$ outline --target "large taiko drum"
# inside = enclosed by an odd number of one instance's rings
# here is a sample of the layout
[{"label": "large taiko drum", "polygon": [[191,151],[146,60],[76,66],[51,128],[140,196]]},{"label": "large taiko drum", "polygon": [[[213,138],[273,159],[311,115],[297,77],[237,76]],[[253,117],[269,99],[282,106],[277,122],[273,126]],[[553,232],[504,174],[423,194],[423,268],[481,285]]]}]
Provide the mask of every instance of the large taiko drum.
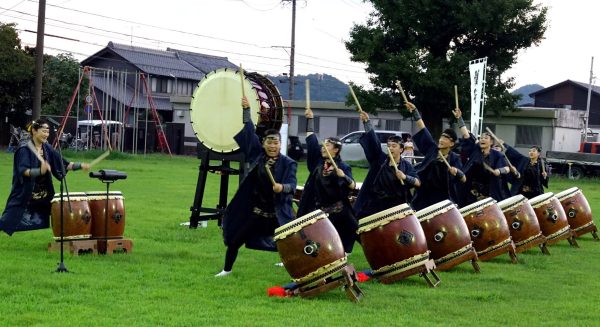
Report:
[{"label": "large taiko drum", "polygon": [[591,208],[586,198],[578,187],[573,187],[556,194],[556,196],[560,202],[566,214],[568,223],[571,229],[577,237],[587,233],[592,232],[597,239],[597,229],[593,221]]},{"label": "large taiko drum", "polygon": [[530,199],[529,201],[535,212],[543,235],[546,237],[546,244],[552,244],[564,239],[571,239],[572,235],[567,219],[566,214],[558,198],[552,192],[548,192]]},{"label": "large taiko drum", "polygon": [[511,256],[514,255],[514,247],[506,220],[502,211],[493,198],[489,197],[459,209],[462,214],[470,232],[471,239],[477,252],[478,258],[482,260],[490,259],[509,250],[513,250]]},{"label": "large taiko drum", "polygon": [[[110,191],[108,194],[108,211],[106,211],[107,199],[107,192],[95,191],[93,192],[86,192],[92,217],[92,238],[122,238],[124,233],[125,225],[125,214],[124,197],[120,191]],[[108,220],[105,219],[107,216]]]},{"label": "large taiko drum", "polygon": [[[70,192],[67,198],[67,193],[63,194],[63,200],[62,221],[64,222],[63,233],[64,239],[68,240],[87,239],[91,237],[91,222],[92,218],[86,194],[82,192]],[[55,194],[51,202],[51,218],[54,237],[58,241],[61,237],[61,207],[60,194]]]},{"label": "large taiko drum", "polygon": [[[362,183],[358,182],[355,183],[355,188],[349,192],[349,200],[351,205],[353,205],[357,197],[359,192],[362,185]],[[304,186],[300,185],[297,185],[296,189],[293,196],[293,202],[297,204],[299,204],[304,190]]]},{"label": "large taiko drum", "polygon": [[426,263],[429,258],[429,252],[425,235],[413,209],[407,204],[402,204],[358,220],[360,225],[357,231],[367,260],[373,271],[375,277],[383,279],[402,274]]},{"label": "large taiko drum", "polygon": [[519,194],[498,202],[498,206],[502,211],[507,222],[512,239],[515,244],[517,252],[521,252],[527,249],[545,242],[545,238],[542,234],[539,223],[534,210],[525,196]]},{"label": "large taiko drum", "polygon": [[445,200],[420,210],[415,214],[419,220],[424,232],[430,253],[431,258],[434,259],[437,270],[447,270],[467,260],[472,260],[474,268],[478,271],[478,266],[476,266],[477,254],[473,247],[468,228],[461,214],[454,204],[450,200]]},{"label": "large taiko drum", "polygon": [[322,282],[327,278],[340,271],[347,265],[347,258],[339,235],[325,213],[320,210],[315,210],[288,223],[276,229],[274,237],[278,251],[284,266],[299,288],[306,288]]},{"label": "large taiko drum", "polygon": [[256,125],[256,132],[259,136],[263,136],[264,132],[269,129],[279,129],[282,123],[283,111],[283,103],[278,89],[271,81],[257,73],[245,72],[243,83],[240,77],[240,73],[236,70],[225,68],[221,68],[206,74],[194,91],[190,107],[190,116],[193,129],[199,141],[207,148],[216,152],[226,153],[235,151],[240,148],[233,138],[243,128],[241,107],[242,89],[242,84],[250,105],[252,120]]}]

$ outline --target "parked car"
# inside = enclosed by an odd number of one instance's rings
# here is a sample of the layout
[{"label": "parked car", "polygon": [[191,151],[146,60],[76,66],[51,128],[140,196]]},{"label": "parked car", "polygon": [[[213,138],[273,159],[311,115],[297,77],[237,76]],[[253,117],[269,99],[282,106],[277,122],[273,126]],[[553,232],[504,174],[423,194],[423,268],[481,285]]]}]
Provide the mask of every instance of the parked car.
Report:
[{"label": "parked car", "polygon": [[288,136],[288,146],[287,155],[294,160],[297,161],[301,160],[304,154],[304,150],[302,147],[300,140],[298,136]]},{"label": "parked car", "polygon": [[[366,160],[364,152],[359,142],[360,137],[364,134],[364,131],[355,131],[357,132],[352,132],[346,135],[341,138],[342,146],[341,158],[345,161],[357,161]],[[409,137],[411,137],[411,133],[400,131],[376,130],[375,132],[381,143],[382,151],[387,152],[387,139],[391,136],[397,135],[401,137],[404,142]],[[415,156],[419,156],[421,155],[416,148],[414,149]]]}]

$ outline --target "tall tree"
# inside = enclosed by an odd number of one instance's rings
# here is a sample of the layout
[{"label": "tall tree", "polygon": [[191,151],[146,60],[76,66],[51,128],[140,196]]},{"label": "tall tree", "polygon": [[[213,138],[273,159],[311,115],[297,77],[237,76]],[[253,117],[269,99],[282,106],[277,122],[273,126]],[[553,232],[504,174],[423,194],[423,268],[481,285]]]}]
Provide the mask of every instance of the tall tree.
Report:
[{"label": "tall tree", "polygon": [[449,117],[454,105],[453,85],[458,85],[460,100],[459,104],[466,118],[470,110],[470,80],[468,66],[469,60],[487,57],[486,98],[485,111],[499,112],[514,109],[518,96],[511,95],[508,90],[514,85],[513,78],[501,78],[502,74],[514,64],[519,50],[541,42],[546,28],[547,8],[540,5],[534,5],[532,0],[370,0],[374,9],[365,25],[354,25],[346,45],[352,56],[353,61],[366,63],[374,89],[369,91],[359,90],[359,97],[370,107],[383,104],[392,104],[401,111],[402,104],[393,81],[400,80],[405,90],[419,108],[425,120],[434,133],[440,131],[442,117]]},{"label": "tall tree", "polygon": [[[42,93],[42,115],[61,115],[65,114],[68,105],[71,97],[76,87],[79,80],[79,73],[80,64],[72,55],[63,53],[53,56],[45,57],[44,64],[43,95]],[[71,115],[76,115],[77,106],[71,111]]]}]

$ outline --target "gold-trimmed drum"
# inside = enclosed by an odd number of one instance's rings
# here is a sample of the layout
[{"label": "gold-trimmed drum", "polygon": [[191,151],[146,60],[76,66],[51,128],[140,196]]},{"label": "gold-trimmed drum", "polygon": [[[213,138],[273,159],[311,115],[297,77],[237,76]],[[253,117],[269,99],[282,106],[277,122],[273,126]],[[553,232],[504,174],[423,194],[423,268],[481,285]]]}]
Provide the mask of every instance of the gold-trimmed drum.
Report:
[{"label": "gold-trimmed drum", "polygon": [[[63,232],[63,239],[68,240],[89,239],[91,235],[92,218],[86,193],[82,192],[69,192],[67,197],[66,193],[63,194],[63,200],[62,219],[64,223]],[[61,208],[60,193],[54,195],[51,201],[51,216],[52,228],[55,240],[61,240]]]},{"label": "gold-trimmed drum", "polygon": [[467,225],[470,232],[470,236],[476,250],[479,260],[486,260],[507,252],[511,253],[511,257],[514,261],[515,251],[507,223],[503,213],[498,206],[496,200],[490,197],[476,202],[460,209],[460,211]]},{"label": "gold-trimmed drum", "polygon": [[572,234],[567,219],[566,214],[558,198],[551,192],[547,192],[528,200],[535,212],[543,235],[546,237],[546,244],[550,245],[564,239],[572,239]]},{"label": "gold-trimmed drum", "polygon": [[[86,193],[92,217],[92,238],[122,238],[125,230],[125,218],[126,218],[124,202],[124,197],[120,191],[110,191],[108,194],[108,211],[106,216],[107,194],[108,193],[100,191],[95,191]],[[108,220],[104,220],[107,215]]]},{"label": "gold-trimmed drum", "polygon": [[[390,279],[399,279],[409,276],[414,268],[424,265],[429,259],[429,252],[425,235],[413,209],[407,204],[401,204],[359,220],[359,227],[357,231],[367,260],[373,271],[373,276],[383,280]],[[415,270],[412,274],[419,272]]]},{"label": "gold-trimmed drum", "polygon": [[586,198],[582,192],[578,187],[573,187],[556,194],[556,196],[560,202],[567,217],[567,220],[572,231],[577,237],[590,232],[594,235],[594,238],[598,239],[597,232],[597,228],[593,221],[591,208]]},{"label": "gold-trimmed drum", "polygon": [[472,243],[467,225],[459,211],[454,204],[450,200],[445,200],[415,212],[423,229],[430,252],[430,256],[435,262],[437,270],[447,270],[470,259],[476,271],[480,271],[477,262],[477,255]]},{"label": "gold-trimmed drum", "polygon": [[275,230],[274,239],[283,265],[301,290],[312,286],[324,283],[325,279],[339,272],[347,266],[347,258],[339,234],[324,212],[320,210],[316,210],[279,227]]},{"label": "gold-trimmed drum", "polygon": [[535,211],[525,196],[519,194],[498,202],[498,206],[502,211],[509,227],[510,234],[515,245],[517,252],[522,252],[534,246],[542,244],[545,242],[545,238],[542,233],[540,227]]}]

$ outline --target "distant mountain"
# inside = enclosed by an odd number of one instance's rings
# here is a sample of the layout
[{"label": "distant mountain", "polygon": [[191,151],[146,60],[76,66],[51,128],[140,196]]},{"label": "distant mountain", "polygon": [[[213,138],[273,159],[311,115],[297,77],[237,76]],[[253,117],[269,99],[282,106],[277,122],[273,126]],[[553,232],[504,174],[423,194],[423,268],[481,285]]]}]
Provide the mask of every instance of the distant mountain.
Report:
[{"label": "distant mountain", "polygon": [[[349,93],[348,85],[334,77],[326,74],[310,74],[308,75],[298,75],[294,76],[294,100],[304,100],[306,96],[305,87],[305,80],[308,79],[310,84],[310,97],[311,101],[330,101],[345,102],[347,94]],[[267,76],[277,87],[284,100],[289,98],[289,77],[284,75],[274,76]]]},{"label": "distant mountain", "polygon": [[522,95],[522,96],[521,100],[517,103],[518,106],[522,106],[533,105],[534,99],[528,96],[530,94],[540,90],[544,88],[544,87],[538,84],[530,84],[520,87],[512,92],[512,94],[518,94]]}]

